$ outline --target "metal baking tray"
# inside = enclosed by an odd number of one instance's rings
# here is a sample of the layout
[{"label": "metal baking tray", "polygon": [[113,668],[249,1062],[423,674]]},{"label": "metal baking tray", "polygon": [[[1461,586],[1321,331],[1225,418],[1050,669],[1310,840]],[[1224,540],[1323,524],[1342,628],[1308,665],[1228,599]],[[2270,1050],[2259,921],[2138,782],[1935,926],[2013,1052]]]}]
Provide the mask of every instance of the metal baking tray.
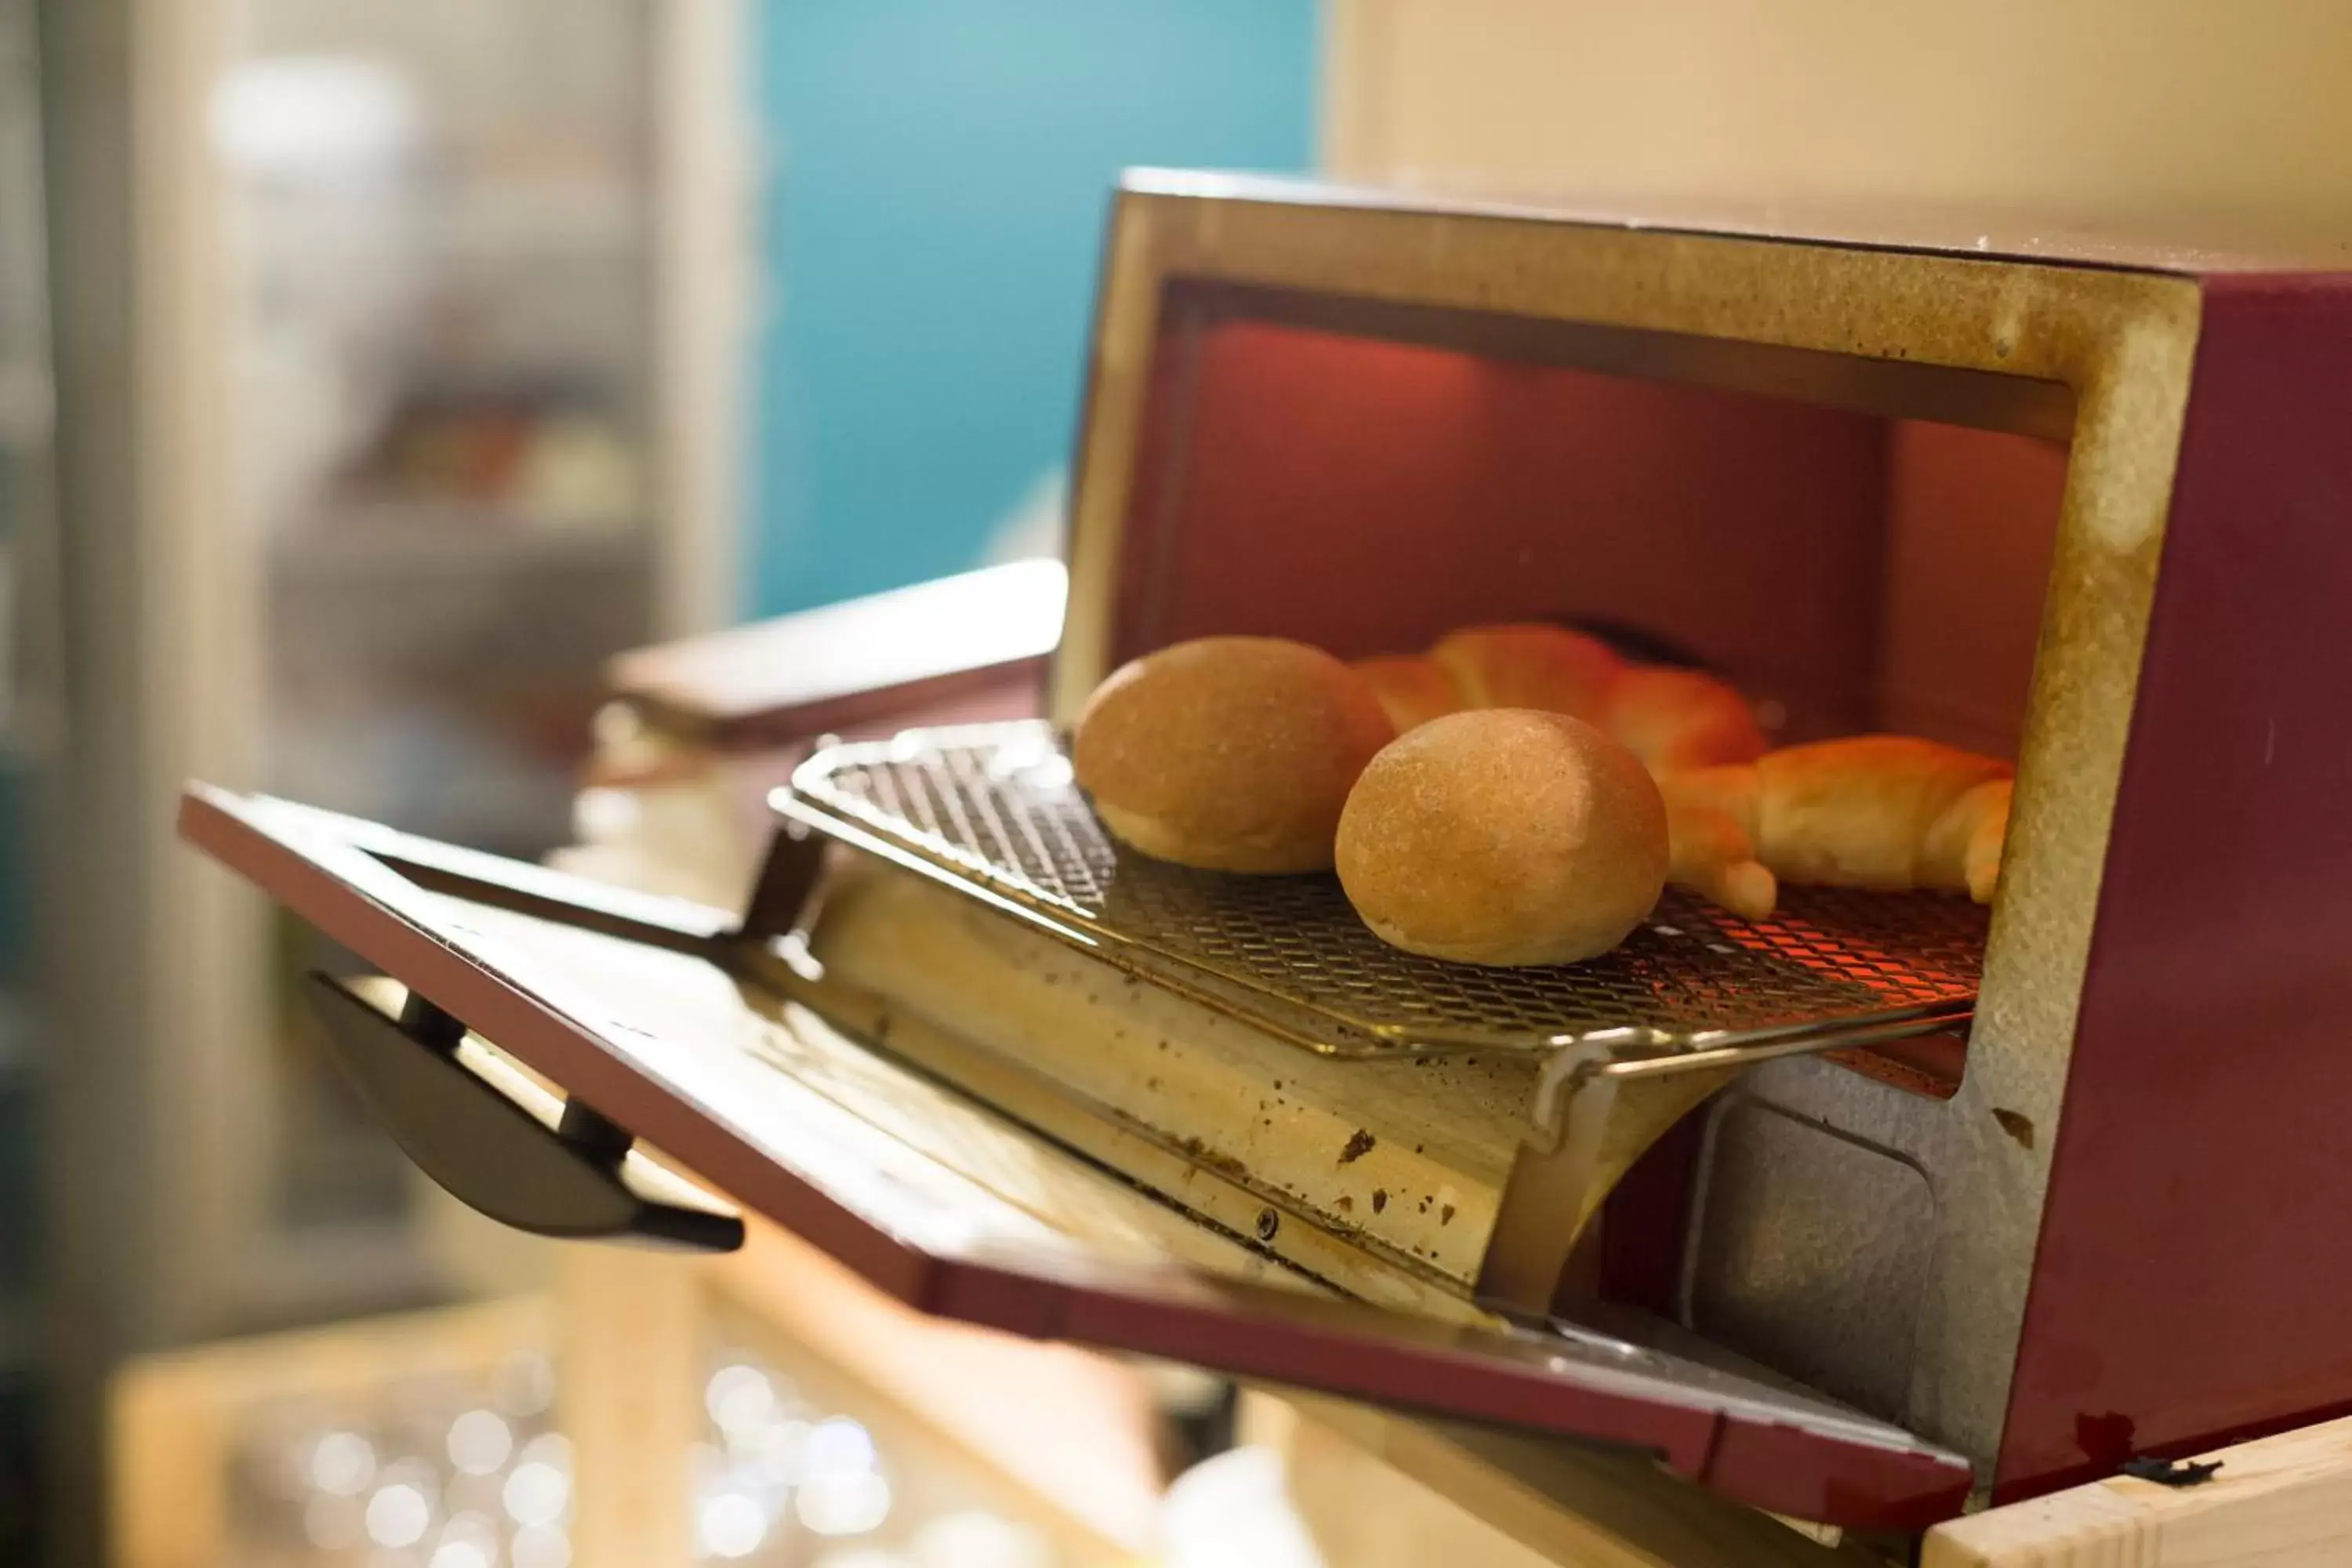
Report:
[{"label": "metal baking tray", "polygon": [[1584,1045],[1669,1055],[1834,1037],[1862,1043],[1963,1028],[1974,1010],[1989,911],[1960,896],[1790,887],[1772,919],[1752,922],[1671,888],[1648,921],[1614,952],[1579,964],[1496,969],[1417,957],[1384,944],[1360,921],[1332,875],[1255,877],[1189,870],[1129,851],[1108,836],[1073,781],[1066,747],[1046,724],[1031,722],[907,731],[890,742],[828,746],[812,756],[772,802],[781,814],[1011,913],[1134,974],[1171,988],[1320,1053],[1358,1056],[1469,1051],[1549,1053]]}]

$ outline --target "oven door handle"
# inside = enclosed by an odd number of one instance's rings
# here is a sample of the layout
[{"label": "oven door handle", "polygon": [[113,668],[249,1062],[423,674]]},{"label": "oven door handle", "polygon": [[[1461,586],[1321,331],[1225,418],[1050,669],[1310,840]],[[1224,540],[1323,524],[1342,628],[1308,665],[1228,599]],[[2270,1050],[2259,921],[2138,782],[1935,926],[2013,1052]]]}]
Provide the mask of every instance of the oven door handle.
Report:
[{"label": "oven door handle", "polygon": [[689,1251],[725,1252],[741,1247],[745,1228],[740,1213],[635,1147],[631,1135],[582,1102],[548,1089],[423,996],[381,976],[346,979],[313,973],[310,998],[341,1068],[408,1157],[453,1196],[486,1215],[518,1229],[550,1237],[626,1241]]}]

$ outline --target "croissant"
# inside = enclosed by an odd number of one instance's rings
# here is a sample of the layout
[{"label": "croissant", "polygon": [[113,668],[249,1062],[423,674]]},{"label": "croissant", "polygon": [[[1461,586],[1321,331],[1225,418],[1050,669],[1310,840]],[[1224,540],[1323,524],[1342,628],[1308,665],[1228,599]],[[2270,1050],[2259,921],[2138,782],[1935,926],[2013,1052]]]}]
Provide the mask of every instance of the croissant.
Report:
[{"label": "croissant", "polygon": [[1990,903],[1998,881],[2013,794],[2013,779],[1999,778],[1979,784],[1959,798],[1936,823],[1923,847],[1923,864],[1934,867],[1937,880],[1923,885],[1950,886],[1957,876],[1978,903]]},{"label": "croissant", "polygon": [[1734,687],[1697,670],[1636,665],[1624,667],[1609,691],[1604,728],[1659,774],[1713,764],[1751,762],[1766,753],[1768,744],[1747,700]]},{"label": "croissant", "polygon": [[1568,714],[1598,726],[1605,725],[1607,699],[1624,665],[1604,641],[1546,623],[1472,627],[1450,633],[1431,648],[1429,656],[1451,679],[1463,707],[1474,709],[1520,708]]},{"label": "croissant", "polygon": [[[1659,782],[1668,803],[1673,880],[1750,915],[1761,884],[1747,864],[1786,882],[1895,890],[1923,889],[1967,891],[1979,902],[1990,902],[1998,877],[2011,793],[2010,764],[1918,739],[1896,736],[1864,736],[1770,751],[1756,761],[1670,773]],[[1753,862],[1736,858],[1739,845],[1717,818],[1745,837]]]},{"label": "croissant", "polygon": [[1429,721],[1463,710],[1464,704],[1451,677],[1436,660],[1424,656],[1391,655],[1355,660],[1354,668],[1368,680],[1400,736]]},{"label": "croissant", "polygon": [[1669,845],[1668,881],[1696,892],[1728,910],[1753,921],[1769,917],[1777,903],[1778,879],[1757,858],[1749,835],[1726,812],[1701,805],[1669,805],[1667,816]]},{"label": "croissant", "polygon": [[[1447,636],[1432,649],[1428,660],[1450,679],[1456,706],[1470,708],[1529,708],[1570,714],[1600,727],[1641,757],[1654,773],[1713,764],[1753,761],[1768,745],[1746,699],[1734,687],[1697,670],[1625,663],[1606,642],[1547,623],[1468,627]],[[1364,664],[1402,665],[1412,661],[1382,660]]]}]

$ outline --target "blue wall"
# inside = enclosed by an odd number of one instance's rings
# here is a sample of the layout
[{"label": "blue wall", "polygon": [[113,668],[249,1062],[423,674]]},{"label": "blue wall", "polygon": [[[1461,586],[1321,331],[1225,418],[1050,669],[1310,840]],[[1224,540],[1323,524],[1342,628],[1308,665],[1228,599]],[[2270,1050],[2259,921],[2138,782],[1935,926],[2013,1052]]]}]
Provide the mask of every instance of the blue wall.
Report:
[{"label": "blue wall", "polygon": [[1129,163],[1296,171],[1311,163],[1318,49],[1315,0],[760,0],[755,87],[772,163],[764,211],[767,311],[758,347],[747,615],[771,615],[954,572],[979,563],[993,529],[1069,455],[1108,188]]}]

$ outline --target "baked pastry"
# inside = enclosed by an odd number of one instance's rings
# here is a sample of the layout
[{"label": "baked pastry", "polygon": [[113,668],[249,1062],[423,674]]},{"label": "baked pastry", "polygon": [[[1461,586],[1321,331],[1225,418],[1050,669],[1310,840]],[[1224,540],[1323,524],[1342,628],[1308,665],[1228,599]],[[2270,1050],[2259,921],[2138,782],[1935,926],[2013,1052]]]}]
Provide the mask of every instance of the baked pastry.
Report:
[{"label": "baked pastry", "polygon": [[1075,774],[1106,827],[1124,844],[1158,858],[1202,868],[1251,873],[1299,872],[1330,868],[1337,822],[1358,774],[1396,731],[1366,678],[1341,661],[1307,645],[1269,638],[1223,636],[1173,645],[1120,668],[1094,692],[1078,721],[1072,749]]},{"label": "baked pastry", "polygon": [[1978,784],[1958,798],[1931,825],[1921,849],[1921,886],[1966,888],[1977,902],[1989,903],[1997,884],[2013,793],[2013,780],[2002,776]]},{"label": "baked pastry", "polygon": [[1567,713],[1598,725],[1607,725],[1607,699],[1623,667],[1620,658],[1605,642],[1547,623],[1467,627],[1446,636],[1431,649],[1430,656],[1450,677],[1465,709],[1517,708]]},{"label": "baked pastry", "polygon": [[1607,693],[1604,727],[1657,773],[1721,763],[1751,762],[1766,752],[1769,744],[1746,698],[1731,686],[1700,670],[1630,664],[1622,669]]},{"label": "baked pastry", "polygon": [[1430,657],[1411,655],[1390,655],[1360,659],[1353,666],[1370,684],[1400,735],[1429,721],[1461,710],[1465,704],[1444,668]]},{"label": "baked pastry", "polygon": [[1654,773],[1756,759],[1768,746],[1747,700],[1733,687],[1699,670],[1625,662],[1606,642],[1547,623],[1474,627],[1452,633],[1431,650],[1430,658],[1450,677],[1462,708],[1531,708],[1570,713],[1602,728],[1638,754]]},{"label": "baked pastry", "polygon": [[1754,920],[1769,918],[1777,905],[1778,881],[1772,871],[1758,860],[1748,834],[1726,812],[1701,805],[1677,805],[1669,801],[1667,814],[1670,847],[1669,882],[1696,892],[1737,914]]},{"label": "baked pastry", "polygon": [[1342,887],[1370,929],[1394,946],[1428,956],[1490,965],[1554,964],[1587,959],[1613,948],[1651,911],[1664,885],[1669,858],[1665,811],[1658,788],[1636,756],[1596,728],[1564,713],[1507,709],[1468,711],[1434,720],[1401,737],[1372,760],[1349,798],[1338,835],[1337,867]]},{"label": "baked pastry", "polygon": [[1667,774],[1660,783],[1676,816],[1712,811],[1728,818],[1750,841],[1756,861],[1783,882],[1886,889],[1932,889],[1968,891],[1979,901],[1990,901],[1997,877],[2009,800],[2010,764],[1917,738],[1879,735],[1817,742],[1769,752],[1753,763],[1721,765]]}]

